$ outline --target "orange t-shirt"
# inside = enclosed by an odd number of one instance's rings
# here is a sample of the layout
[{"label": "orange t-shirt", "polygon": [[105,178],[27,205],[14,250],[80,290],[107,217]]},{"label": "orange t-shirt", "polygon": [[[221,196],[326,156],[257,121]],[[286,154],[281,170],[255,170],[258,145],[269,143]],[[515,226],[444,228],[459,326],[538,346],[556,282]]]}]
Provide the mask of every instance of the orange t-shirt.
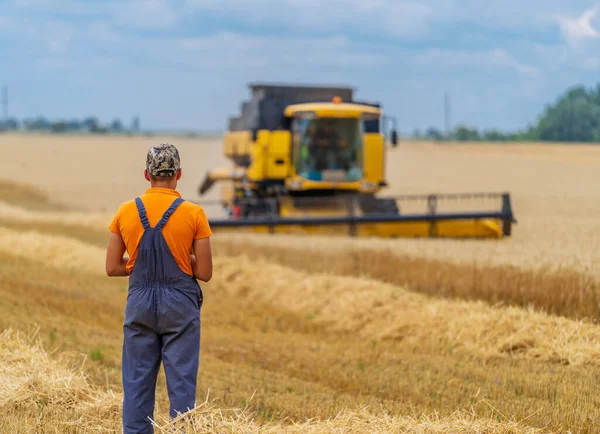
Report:
[{"label": "orange t-shirt", "polygon": [[[177,209],[171,216],[162,231],[167,244],[181,270],[189,275],[193,275],[191,264],[191,251],[194,240],[210,237],[212,233],[203,208],[198,205],[185,201],[179,205]],[[144,232],[143,226],[140,220],[135,200],[122,203],[108,228],[113,232],[121,236],[125,244],[129,258],[126,269],[129,274],[133,269],[138,251],[138,246]],[[161,188],[150,188],[140,197],[145,207],[148,220],[151,227],[155,226],[165,212],[176,198],[181,196],[176,190]]]}]

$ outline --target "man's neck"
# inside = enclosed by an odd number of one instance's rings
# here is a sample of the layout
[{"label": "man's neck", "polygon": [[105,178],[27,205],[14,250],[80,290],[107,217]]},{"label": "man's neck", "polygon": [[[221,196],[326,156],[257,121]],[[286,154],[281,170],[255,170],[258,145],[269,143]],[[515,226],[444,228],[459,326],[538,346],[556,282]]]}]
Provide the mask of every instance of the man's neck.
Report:
[{"label": "man's neck", "polygon": [[151,188],[159,188],[175,190],[177,184],[173,182],[151,182]]}]

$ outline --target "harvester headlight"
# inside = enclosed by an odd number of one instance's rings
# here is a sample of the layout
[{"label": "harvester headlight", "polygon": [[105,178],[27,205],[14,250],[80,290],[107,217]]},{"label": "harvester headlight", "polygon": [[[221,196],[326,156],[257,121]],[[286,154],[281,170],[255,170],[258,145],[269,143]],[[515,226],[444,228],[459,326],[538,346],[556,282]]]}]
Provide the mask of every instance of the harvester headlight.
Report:
[{"label": "harvester headlight", "polygon": [[299,190],[301,189],[303,185],[302,181],[298,180],[292,180],[294,181],[290,181],[289,186],[290,189],[295,190]]}]

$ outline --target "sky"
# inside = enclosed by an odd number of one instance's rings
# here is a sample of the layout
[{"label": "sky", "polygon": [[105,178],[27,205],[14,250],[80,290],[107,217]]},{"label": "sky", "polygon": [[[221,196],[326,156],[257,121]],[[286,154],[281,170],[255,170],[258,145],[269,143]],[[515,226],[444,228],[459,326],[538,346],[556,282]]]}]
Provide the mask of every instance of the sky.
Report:
[{"label": "sky", "polygon": [[9,113],[20,119],[42,115],[52,119],[97,116],[103,123],[119,117],[128,125],[134,116],[139,116],[144,129],[224,130],[229,116],[238,114],[241,102],[249,98],[248,82],[266,82],[354,86],[357,98],[381,102],[386,113],[397,118],[400,131],[406,132],[433,127],[444,129],[444,93],[451,96],[451,123],[515,131],[535,122],[547,104],[551,104],[572,85],[594,86],[600,82],[600,4],[585,0],[176,0],[0,0],[0,84],[8,85],[10,98]]}]

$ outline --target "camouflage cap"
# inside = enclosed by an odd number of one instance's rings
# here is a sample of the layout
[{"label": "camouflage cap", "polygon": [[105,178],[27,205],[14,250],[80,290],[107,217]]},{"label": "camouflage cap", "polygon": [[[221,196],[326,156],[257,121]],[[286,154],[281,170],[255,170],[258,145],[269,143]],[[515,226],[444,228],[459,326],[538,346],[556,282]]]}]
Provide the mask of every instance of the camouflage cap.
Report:
[{"label": "camouflage cap", "polygon": [[168,177],[174,175],[180,167],[180,159],[178,151],[175,145],[163,143],[150,148],[147,155],[146,167],[150,175],[159,177],[162,176]]}]

